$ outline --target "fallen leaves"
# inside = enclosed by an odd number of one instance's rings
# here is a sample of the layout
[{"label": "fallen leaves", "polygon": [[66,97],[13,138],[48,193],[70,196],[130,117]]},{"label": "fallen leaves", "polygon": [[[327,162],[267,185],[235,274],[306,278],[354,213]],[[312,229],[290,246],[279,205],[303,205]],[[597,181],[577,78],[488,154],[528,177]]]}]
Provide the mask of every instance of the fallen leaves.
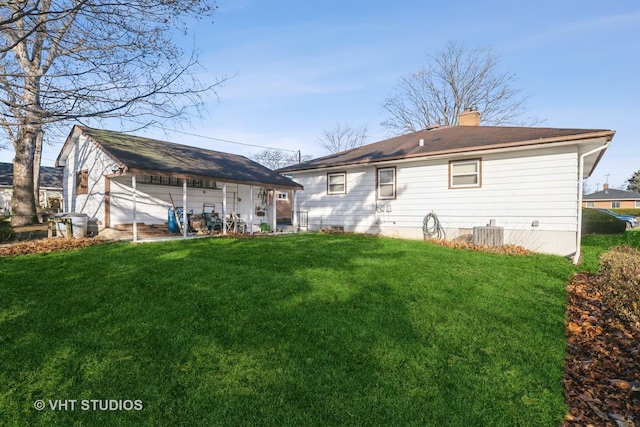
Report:
[{"label": "fallen leaves", "polygon": [[568,285],[568,296],[566,328],[568,341],[568,353],[566,357],[564,387],[569,410],[563,426],[606,426],[633,427],[640,426],[640,325],[620,319],[604,302],[603,298],[594,285],[599,278],[597,275],[584,273],[574,276]]},{"label": "fallen leaves", "polygon": [[449,240],[427,239],[428,242],[436,244],[440,246],[457,249],[471,250],[473,251],[497,253],[509,255],[530,255],[534,253],[523,247],[514,245],[491,246],[487,245],[474,245],[473,243],[462,240]]},{"label": "fallen leaves", "polygon": [[106,242],[105,240],[94,238],[83,238],[79,239],[73,238],[49,238],[47,239],[41,239],[25,241],[0,246],[0,257],[34,253],[44,253],[56,251],[81,248]]}]

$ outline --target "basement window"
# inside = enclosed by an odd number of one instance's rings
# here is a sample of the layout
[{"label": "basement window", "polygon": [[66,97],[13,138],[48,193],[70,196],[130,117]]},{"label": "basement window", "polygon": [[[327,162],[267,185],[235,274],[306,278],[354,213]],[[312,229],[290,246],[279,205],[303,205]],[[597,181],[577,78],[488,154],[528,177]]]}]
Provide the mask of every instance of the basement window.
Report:
[{"label": "basement window", "polygon": [[453,161],[449,162],[449,188],[473,188],[481,186],[481,159],[468,159],[470,160],[458,161]]},{"label": "basement window", "polygon": [[81,171],[76,173],[76,193],[77,195],[88,194],[88,170],[83,170]]}]

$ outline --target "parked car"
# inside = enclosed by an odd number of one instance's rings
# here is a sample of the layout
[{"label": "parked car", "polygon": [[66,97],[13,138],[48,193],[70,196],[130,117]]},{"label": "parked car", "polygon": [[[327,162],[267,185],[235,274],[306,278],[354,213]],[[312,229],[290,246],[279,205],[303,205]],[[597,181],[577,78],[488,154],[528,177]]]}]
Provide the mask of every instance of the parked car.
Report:
[{"label": "parked car", "polygon": [[610,210],[601,208],[597,208],[597,209],[627,223],[627,228],[634,228],[638,226],[638,221],[636,217],[634,216],[624,215],[618,214]]}]

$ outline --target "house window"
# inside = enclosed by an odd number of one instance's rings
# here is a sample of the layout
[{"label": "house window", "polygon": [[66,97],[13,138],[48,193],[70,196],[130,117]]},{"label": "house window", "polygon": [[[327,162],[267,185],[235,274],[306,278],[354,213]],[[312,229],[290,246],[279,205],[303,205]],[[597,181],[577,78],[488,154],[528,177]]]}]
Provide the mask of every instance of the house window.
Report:
[{"label": "house window", "polygon": [[468,159],[470,160],[458,161],[453,161],[449,162],[449,188],[464,188],[481,187],[481,159]]},{"label": "house window", "polygon": [[620,208],[620,201],[612,201],[611,204],[611,208]]},{"label": "house window", "polygon": [[396,199],[396,167],[386,168],[377,169],[377,199]]},{"label": "house window", "polygon": [[635,203],[635,208],[640,208],[640,200],[636,200]]},{"label": "house window", "polygon": [[79,195],[84,194],[88,194],[88,170],[82,170],[84,171],[77,172],[76,175],[76,194]]},{"label": "house window", "polygon": [[595,203],[592,201],[587,201],[586,203],[586,207],[589,208],[593,208],[595,207]]},{"label": "house window", "polygon": [[288,193],[284,192],[278,192],[278,200],[280,201],[284,201],[288,200]]},{"label": "house window", "polygon": [[346,172],[341,172],[339,173],[331,173],[327,174],[327,194],[346,194]]}]

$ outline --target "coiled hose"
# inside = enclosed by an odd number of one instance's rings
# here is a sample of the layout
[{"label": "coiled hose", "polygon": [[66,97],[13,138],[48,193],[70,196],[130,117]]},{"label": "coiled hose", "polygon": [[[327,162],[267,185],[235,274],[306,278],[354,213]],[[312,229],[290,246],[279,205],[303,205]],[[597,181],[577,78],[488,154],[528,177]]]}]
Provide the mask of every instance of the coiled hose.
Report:
[{"label": "coiled hose", "polygon": [[438,240],[442,240],[446,238],[445,232],[436,214],[432,212],[424,216],[423,223],[423,235],[425,240],[434,238]]}]

